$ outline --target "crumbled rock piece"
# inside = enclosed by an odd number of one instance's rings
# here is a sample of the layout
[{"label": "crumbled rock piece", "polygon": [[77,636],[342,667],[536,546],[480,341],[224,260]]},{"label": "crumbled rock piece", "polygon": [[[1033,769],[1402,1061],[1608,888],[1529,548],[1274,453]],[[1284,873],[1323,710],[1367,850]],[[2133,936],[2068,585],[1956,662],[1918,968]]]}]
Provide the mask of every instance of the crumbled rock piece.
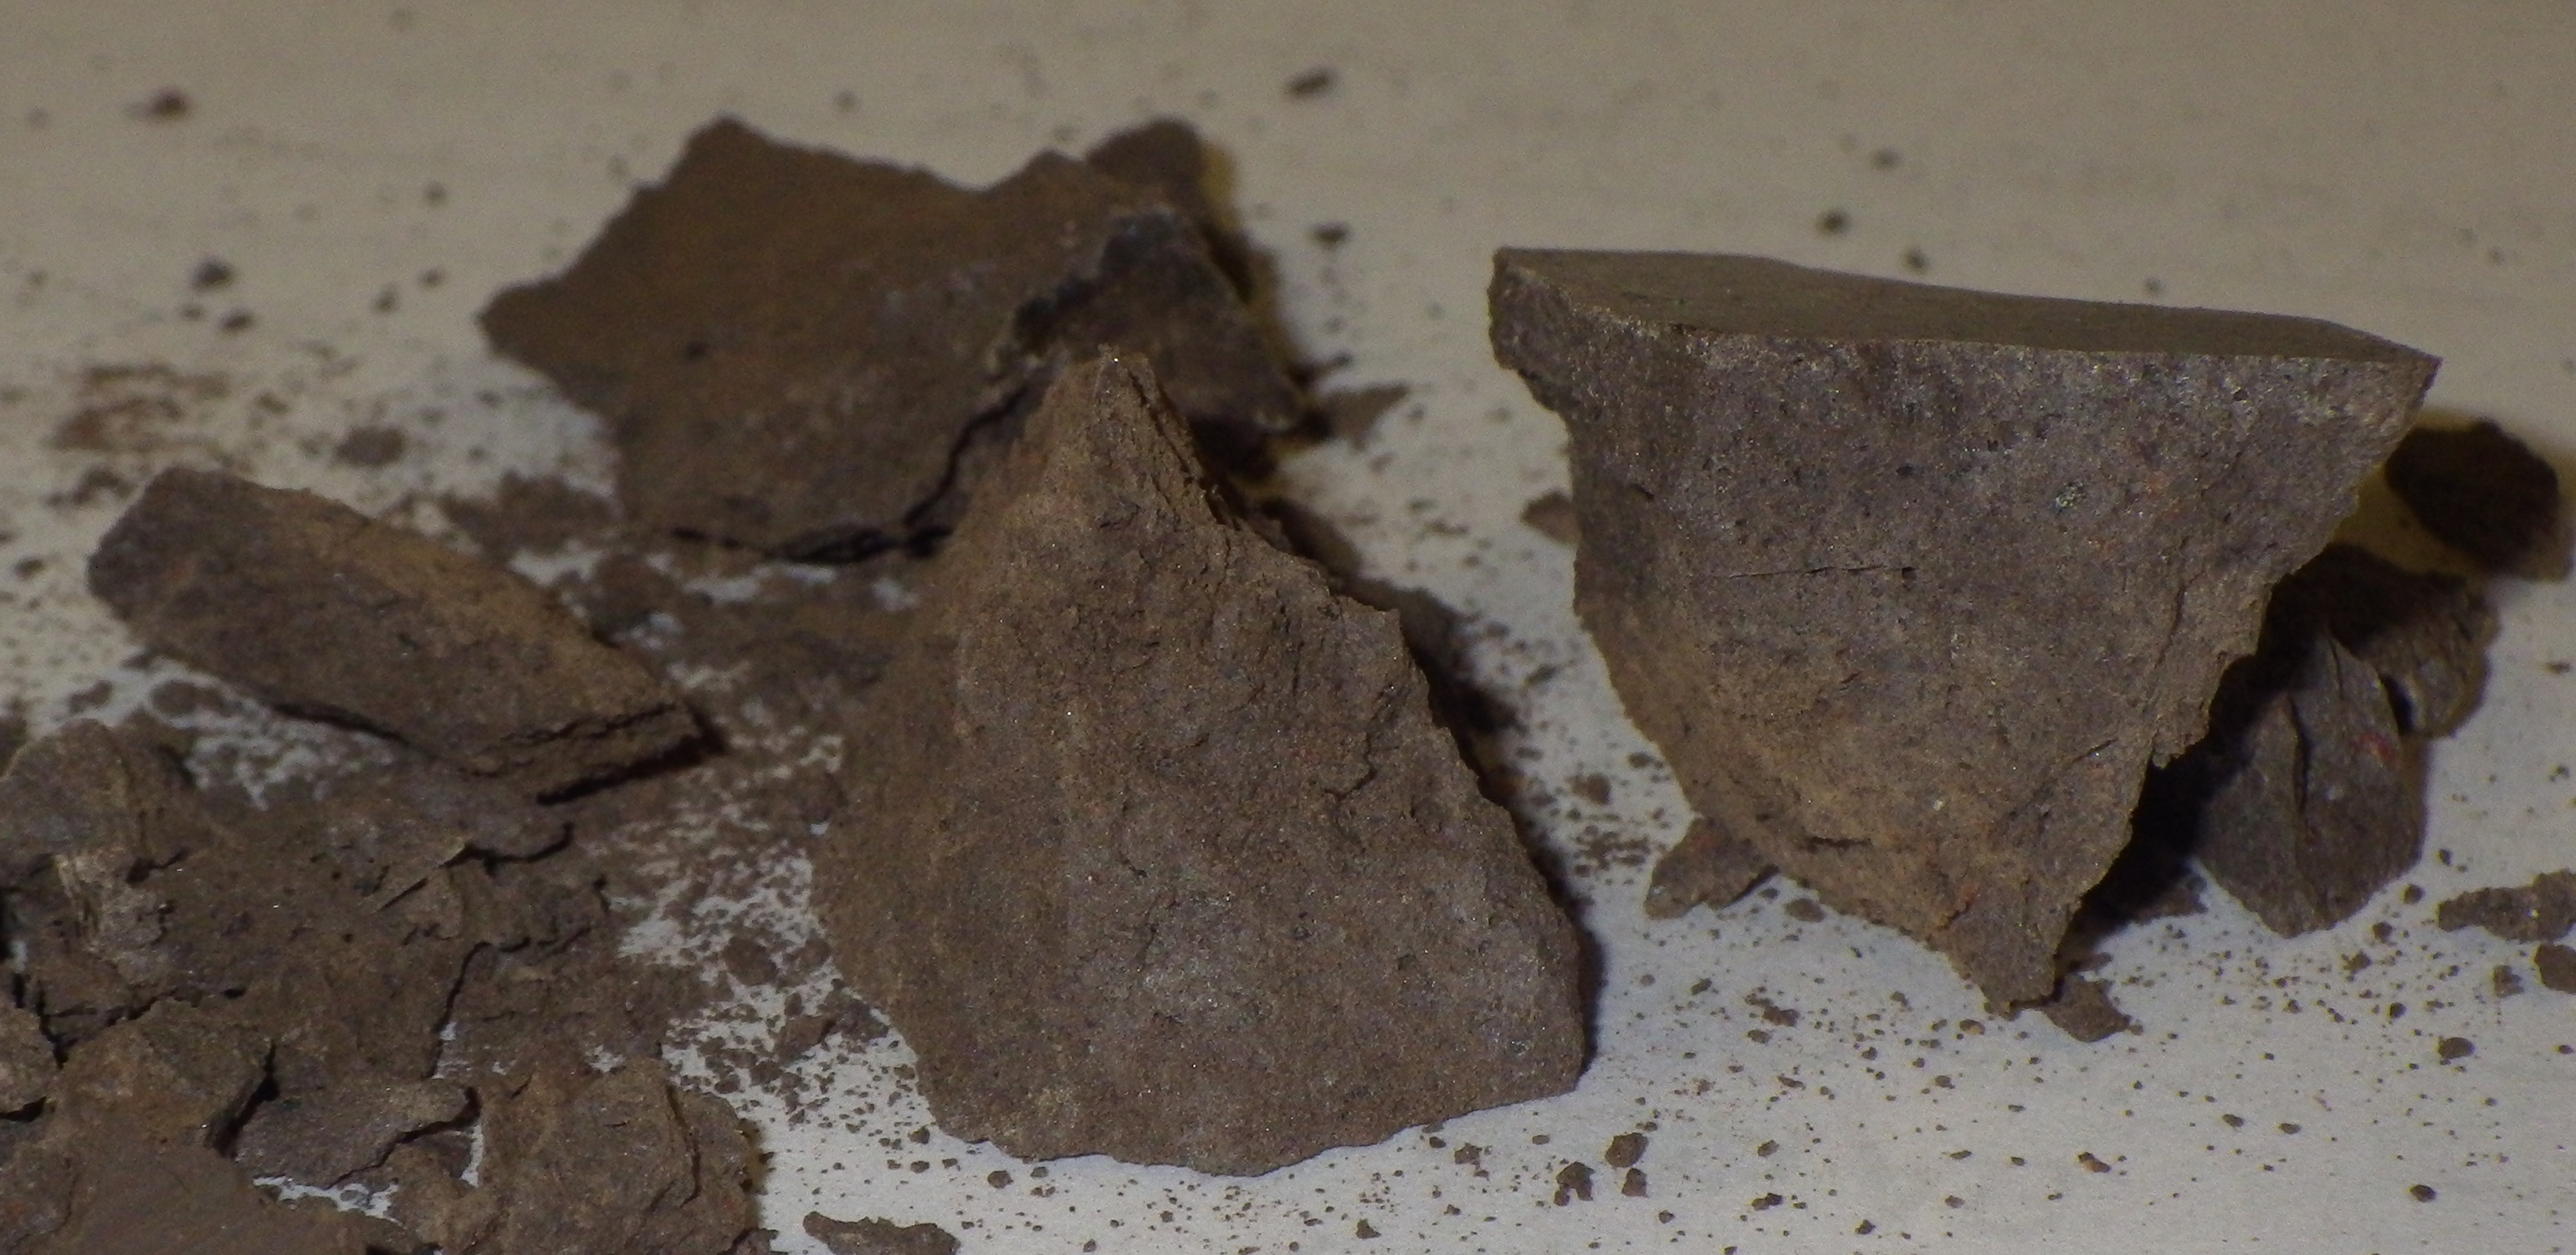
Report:
[{"label": "crumbled rock piece", "polygon": [[73,1050],[55,1083],[49,1108],[57,1119],[101,1126],[113,1125],[159,1143],[212,1147],[227,1138],[267,1076],[269,1040],[239,1016],[165,1000],[135,1019],[110,1026]]},{"label": "crumbled rock piece", "polygon": [[1999,1003],[2048,999],[2070,913],[2125,844],[2143,773],[2197,741],[2223,668],[2253,647],[2269,588],[2319,549],[2406,425],[2437,363],[2405,347],[2308,319],[2004,296],[1819,272],[1750,257],[1502,251],[1491,288],[1495,353],[1568,422],[1580,534],[1576,602],[1633,717],[1663,750],[1692,804],[1841,910],[1894,926],[1932,944]]},{"label": "crumbled rock piece", "polygon": [[[0,782],[0,891],[7,891],[14,939],[25,943],[33,1006],[72,1055],[53,1087],[58,1108],[76,1110],[83,1102],[160,1103],[159,1114],[127,1122],[200,1130],[190,1140],[209,1145],[227,1136],[253,1086],[271,1091],[234,1144],[241,1163],[258,1171],[324,1186],[379,1162],[396,1139],[460,1113],[462,1091],[432,1076],[441,1058],[441,1028],[456,1011],[459,1050],[480,1042],[461,987],[473,955],[489,966],[519,962],[545,939],[586,926],[582,860],[567,853],[533,863],[439,862],[469,847],[479,819],[462,815],[429,859],[381,857],[414,842],[385,841],[363,807],[340,825],[317,803],[291,803],[270,814],[192,789],[165,752],[142,735],[77,721],[27,749]],[[389,770],[412,784],[380,786],[363,777],[341,783],[350,796],[423,797],[416,775],[448,769],[418,762]],[[596,979],[573,990],[624,999],[632,989]],[[526,804],[506,795],[491,804],[512,813]],[[528,995],[577,1002],[559,989]],[[385,866],[408,867],[401,880],[387,880]]]},{"label": "crumbled rock piece", "polygon": [[148,643],[251,690],[282,709],[373,728],[471,773],[499,777],[534,796],[558,793],[670,754],[699,736],[695,720],[673,691],[630,658],[597,642],[554,600],[528,581],[312,494],[265,488],[230,475],[175,468],[159,475],[107,535],[89,563],[89,585]]},{"label": "crumbled rock piece", "polygon": [[253,1183],[248,1174],[210,1149],[185,1143],[162,1143],[113,1125],[59,1123],[0,1168],[0,1250],[13,1255],[87,1255],[110,1252],[186,1252],[190,1255],[367,1255],[375,1225],[336,1210],[283,1204]]},{"label": "crumbled rock piece", "polygon": [[[33,1012],[8,1001],[0,999],[0,1117],[22,1112],[45,1098],[58,1071],[53,1045],[43,1034],[41,1021]],[[0,1162],[5,1162],[5,1152],[0,1150]]]},{"label": "crumbled rock piece", "polygon": [[1704,817],[1695,819],[1682,840],[1656,862],[1645,898],[1645,912],[1651,919],[1677,918],[1695,906],[1724,907],[1740,898],[1774,870],[1771,860],[1751,842],[1738,838]]},{"label": "crumbled rock piece", "polygon": [[2138,842],[2122,858],[2128,864],[2154,851],[2196,855],[2212,877],[2277,931],[2289,936],[2341,922],[2415,862],[2421,849],[2423,740],[2455,729],[2474,710],[2485,682],[2485,648],[2497,628],[2494,613],[2466,583],[2450,576],[2410,573],[2357,547],[2333,544],[2275,589],[2256,654],[2230,667],[2213,702],[2209,731],[2186,755],[2150,778],[2138,814]]},{"label": "crumbled rock piece", "polygon": [[1556,1188],[1553,1201],[1558,1206],[1562,1207],[1577,1199],[1588,1202],[1592,1200],[1592,1170],[1589,1165],[1578,1161],[1565,1164],[1555,1177]]},{"label": "crumbled rock piece", "polygon": [[2290,647],[2321,634],[2333,637],[2378,674],[2389,689],[2402,731],[2419,738],[2441,737],[2457,729],[2476,710],[2488,674],[2487,649],[2499,629],[2495,612],[2469,583],[2453,576],[2408,571],[2356,545],[2334,544],[2280,583],[2267,610],[2263,647],[2244,666],[2278,676],[2297,670],[2297,658],[2282,658],[2273,641]]},{"label": "crumbled rock piece", "polygon": [[2576,870],[2559,870],[2539,874],[2526,886],[2495,887],[2471,891],[2445,900],[2437,906],[2436,921],[2446,932],[2476,926],[2502,939],[2523,943],[2558,942],[2576,927]]},{"label": "crumbled rock piece", "polygon": [[1497,807],[1486,801],[1431,712],[1394,618],[1333,594],[1322,571],[1275,548],[1247,525],[1202,467],[1142,360],[1112,356],[1063,374],[941,558],[943,569],[855,730],[850,804],[817,852],[816,897],[846,976],[918,1052],[921,1087],[945,1130],[1032,1159],[1096,1152],[1229,1174],[1261,1173],[1333,1146],[1376,1142],[1407,1126],[1567,1090],[1584,1058],[1577,939]]},{"label": "crumbled rock piece", "polygon": [[2543,987],[2563,993],[2576,993],[2576,949],[2556,943],[2545,943],[2535,948],[2533,960]]},{"label": "crumbled rock piece", "polygon": [[2437,1043],[2436,1050],[2437,1058],[2443,1062],[2453,1062],[2475,1054],[2475,1045],[2471,1040],[2460,1037],[2443,1037]]},{"label": "crumbled rock piece", "polygon": [[2461,429],[2419,428],[2407,434],[2388,460],[2384,474],[2391,491],[2412,510],[2427,531],[2489,570],[2562,575],[2568,561],[2560,533],[2560,486],[2556,469],[2490,419]]},{"label": "crumbled rock piece", "polygon": [[466,1187],[431,1152],[402,1148],[393,1157],[396,1219],[453,1255],[508,1255],[534,1251],[640,1255],[721,1255],[752,1230],[751,1151],[731,1110],[722,1101],[675,1087],[660,1063],[640,1060],[598,1075],[556,1062],[514,1081],[504,1078],[481,1088],[485,1145],[476,1187]]},{"label": "crumbled rock piece", "polygon": [[232,1151],[236,1161],[259,1177],[280,1177],[302,1182],[335,1183],[382,1163],[393,1146],[408,1134],[458,1119],[469,1107],[466,1087],[438,1078],[404,1081],[377,1079],[354,1080],[309,1093],[272,1099],[260,1105],[243,1127]]},{"label": "crumbled rock piece", "polygon": [[2280,934],[2290,936],[2334,925],[2359,910],[2381,888],[2413,866],[2420,852],[2424,811],[2415,746],[2401,731],[2379,674],[2330,636],[2315,637],[2291,687],[2266,697],[2247,727],[2235,733],[2223,779],[2209,800],[2196,852],[2209,876]]},{"label": "crumbled rock piece", "polygon": [[835,1255],[957,1255],[960,1240],[935,1223],[925,1222],[902,1226],[877,1217],[845,1222],[814,1212],[808,1212],[801,1227]]},{"label": "crumbled rock piece", "polygon": [[921,540],[943,528],[1016,416],[1056,370],[1113,342],[1152,355],[1192,422],[1252,443],[1297,421],[1295,394],[1189,214],[1144,189],[1052,152],[987,190],[964,190],[927,173],[774,142],[728,118],[698,131],[662,184],[644,188],[563,275],[501,292],[482,314],[494,347],[548,375],[571,399],[606,418],[619,451],[619,498],[637,522],[804,558],[841,559]]},{"label": "crumbled rock piece", "polygon": [[1619,1134],[1611,1139],[1604,1153],[1604,1160],[1611,1168],[1624,1169],[1633,1167],[1641,1161],[1648,1144],[1648,1137],[1639,1131]]},{"label": "crumbled rock piece", "polygon": [[2100,1041],[2116,1033],[2135,1030],[2136,1023],[2117,1007],[2103,984],[2086,977],[2070,974],[2062,977],[2055,995],[2038,1006],[2043,1014],[2062,1031],[2079,1041],[2088,1042]]}]

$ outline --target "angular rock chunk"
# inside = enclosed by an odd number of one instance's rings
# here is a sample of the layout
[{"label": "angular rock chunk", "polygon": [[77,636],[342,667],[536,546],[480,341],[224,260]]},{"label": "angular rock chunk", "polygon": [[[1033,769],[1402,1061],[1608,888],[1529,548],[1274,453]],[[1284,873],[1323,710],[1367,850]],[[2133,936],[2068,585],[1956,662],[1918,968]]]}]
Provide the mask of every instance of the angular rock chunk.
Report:
[{"label": "angular rock chunk", "polygon": [[2142,774],[2195,742],[2223,668],[2252,647],[2270,586],[2315,552],[2404,428],[2437,363],[2416,351],[2313,320],[2011,297],[1846,276],[1742,257],[1503,251],[1491,290],[1495,353],[1568,422],[1580,534],[1576,600],[1633,718],[1664,749],[1692,803],[1842,908],[1922,937],[2000,1003],[2049,998],[2068,915],[2126,842]]},{"label": "angular rock chunk", "polygon": [[2489,419],[2464,428],[2421,428],[2407,434],[2384,467],[2387,483],[2429,532],[2489,570],[2561,575],[2567,566],[2566,546],[2560,532],[2561,489],[2555,468]]},{"label": "angular rock chunk", "polygon": [[2423,740],[2456,728],[2474,709],[2485,680],[2485,647],[2496,631],[2495,614],[2464,582],[2449,576],[2411,574],[2361,549],[2334,544],[2275,589],[2258,650],[2225,674],[2205,740],[2151,781],[2140,814],[2140,841],[2164,840],[2150,816],[2181,815],[2182,840],[2213,878],[2276,931],[2291,935],[2339,923],[2417,861],[2423,830]]},{"label": "angular rock chunk", "polygon": [[1705,818],[1696,819],[1680,842],[1658,859],[1651,874],[1644,910],[1651,919],[1677,918],[1699,904],[1722,908],[1742,897],[1774,869],[1770,859],[1750,842],[1730,834]]},{"label": "angular rock chunk", "polygon": [[2197,853],[2209,875],[2280,934],[2293,935],[2336,924],[2361,908],[2377,890],[2413,866],[2420,852],[2423,815],[2414,745],[2404,737],[2378,674],[2329,635],[2312,640],[2291,687],[2267,696],[2234,747],[2225,779],[2210,800]]},{"label": "angular rock chunk", "polygon": [[572,400],[606,417],[621,454],[618,492],[634,520],[805,558],[846,558],[914,539],[953,516],[955,489],[983,463],[973,445],[1069,358],[1088,356],[1106,336],[1151,352],[1192,421],[1259,434],[1286,430],[1297,419],[1295,395],[1227,280],[1210,261],[1199,225],[1151,192],[1059,155],[1044,153],[1012,177],[982,192],[959,188],[930,174],[774,142],[729,119],[698,131],[663,184],[643,189],[564,275],[501,293],[481,318],[494,347],[550,376]]},{"label": "angular rock chunk", "polygon": [[15,1255],[95,1255],[107,1252],[186,1252],[190,1255],[367,1255],[370,1222],[329,1208],[283,1204],[254,1184],[245,1172],[209,1149],[184,1143],[159,1143],[107,1125],[58,1125],[0,1169],[0,1251]]},{"label": "angular rock chunk", "polygon": [[1431,714],[1393,616],[1334,595],[1323,572],[1249,531],[1204,470],[1142,360],[1112,356],[1062,375],[941,559],[946,570],[916,615],[917,636],[870,697],[848,806],[819,856],[817,896],[845,973],[919,1051],[921,1086],[945,1129],[1035,1159],[1095,1152],[1228,1174],[1261,1173],[1337,1145],[1376,1142],[1404,1126],[1567,1090],[1584,1061],[1576,938],[1499,809],[1486,801]]},{"label": "angular rock chunk", "polygon": [[[434,1076],[452,998],[477,947],[521,946],[533,895],[507,865],[490,873],[477,864],[413,866],[408,887],[388,895],[368,850],[351,849],[352,828],[240,810],[194,790],[162,751],[137,735],[77,722],[24,750],[0,785],[0,878],[13,942],[25,944],[32,999],[50,1032],[74,1052],[52,1087],[58,1108],[110,1096],[137,1110],[125,1123],[200,1130],[187,1140],[206,1146],[226,1140],[254,1088],[271,1091],[241,1130],[234,1153],[251,1169],[324,1186],[380,1161],[397,1138],[460,1113],[463,1092]],[[345,783],[350,794],[414,793],[355,781]]]},{"label": "angular rock chunk", "polygon": [[730,1108],[716,1099],[678,1088],[658,1061],[629,1062],[598,1076],[560,1065],[541,1069],[513,1090],[504,1083],[483,1090],[485,1147],[476,1187],[468,1188],[411,1146],[397,1153],[396,1219],[453,1255],[509,1255],[538,1251],[638,1255],[724,1255],[752,1226],[750,1149]]},{"label": "angular rock chunk", "polygon": [[[58,1070],[52,1042],[43,1035],[41,1021],[34,1013],[9,1001],[0,1000],[0,1117],[22,1112],[47,1096]],[[5,1161],[5,1150],[0,1150],[0,1161]]]},{"label": "angular rock chunk", "polygon": [[371,727],[474,774],[500,777],[533,796],[558,793],[673,752],[699,736],[694,718],[673,691],[632,659],[597,642],[547,594],[520,577],[308,493],[270,489],[224,474],[175,468],[158,476],[106,536],[89,563],[89,585],[149,644],[247,688],[281,708]]},{"label": "angular rock chunk", "polygon": [[2437,922],[2446,932],[2476,926],[2502,939],[2526,943],[2553,943],[2564,939],[2576,925],[2576,871],[2560,870],[2539,874],[2528,886],[2479,889],[2447,899],[2437,906]]},{"label": "angular rock chunk", "polygon": [[2533,960],[2543,986],[2556,992],[2576,994],[2576,949],[2554,943],[2544,943],[2535,948]]}]

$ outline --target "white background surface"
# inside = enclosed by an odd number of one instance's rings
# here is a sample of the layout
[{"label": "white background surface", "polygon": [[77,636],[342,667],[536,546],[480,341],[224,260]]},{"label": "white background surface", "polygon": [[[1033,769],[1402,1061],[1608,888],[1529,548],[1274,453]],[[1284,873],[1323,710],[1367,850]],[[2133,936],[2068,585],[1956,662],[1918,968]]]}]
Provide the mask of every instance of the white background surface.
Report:
[{"label": "white background surface", "polygon": [[[1526,500],[1563,482],[1562,427],[1489,360],[1482,303],[1489,253],[1499,244],[1734,250],[1894,276],[1918,248],[1934,281],[2058,295],[2253,308],[2333,318],[2443,355],[2435,407],[2496,418],[2558,459],[2576,450],[2576,8],[2553,4],[1763,5],[1473,4],[47,4],[0,0],[0,680],[41,728],[100,678],[111,715],[148,684],[120,630],[79,591],[78,562],[120,503],[47,504],[105,461],[125,475],[210,458],[382,510],[413,490],[472,490],[515,468],[605,482],[595,428],[483,350],[470,317],[494,288],[556,268],[709,116],[728,111],[778,135],[991,181],[1046,144],[1079,146],[1158,112],[1189,116],[1229,155],[1247,227],[1275,255],[1284,312],[1308,356],[1353,355],[1336,384],[1404,383],[1413,393],[1364,448],[1325,447],[1290,468],[1300,492],[1350,529],[1378,568],[1486,621],[1485,673],[1522,701],[1529,773],[1561,797],[1549,839],[1673,840],[1688,812],[1625,721],[1569,611],[1571,556],[1517,522]],[[1608,954],[1596,1063],[1576,1094],[1400,1137],[1246,1182],[1085,1160],[1032,1169],[947,1139],[881,1150],[927,1117],[890,1073],[901,1047],[807,1064],[842,1078],[843,1116],[792,1127],[758,1100],[782,1250],[806,1250],[804,1210],[942,1222],[976,1251],[1689,1250],[2565,1250],[2576,1201],[2576,999],[2539,990],[2497,1000],[2486,974],[2518,948],[2429,926],[2440,896],[2576,862],[2575,697],[2576,595],[2560,584],[2509,584],[2485,710],[2439,754],[2423,904],[2389,895],[2333,932],[2281,941],[2213,892],[2210,912],[2119,940],[2108,973],[2145,1033],[2081,1047],[2034,1018],[1994,1021],[1941,961],[1889,932],[1840,917],[1802,926],[1762,900],[1655,926],[1638,915],[1639,869],[1590,876],[1587,923]],[[117,458],[49,445],[90,364],[150,361],[230,382]],[[1650,1196],[1552,1204],[1557,1169],[1648,1120]],[[379,472],[335,466],[326,454],[347,428],[379,420],[411,431],[410,453]],[[239,270],[231,289],[192,299],[187,276],[208,255]],[[154,123],[133,106],[173,86],[194,102],[188,118]],[[1759,988],[1804,1014],[1795,1028],[1767,1026],[1743,997]],[[1608,807],[1574,801],[1563,783],[1596,770],[1615,781]],[[1317,65],[1338,73],[1329,93],[1291,100],[1282,85]],[[1452,1159],[1458,1142],[1487,1146],[1484,1177]],[[2468,1060],[2436,1063],[2443,1035],[2477,1042]],[[1337,251],[1309,237],[1325,221],[1351,228]],[[233,335],[214,324],[237,305],[257,320]]]}]

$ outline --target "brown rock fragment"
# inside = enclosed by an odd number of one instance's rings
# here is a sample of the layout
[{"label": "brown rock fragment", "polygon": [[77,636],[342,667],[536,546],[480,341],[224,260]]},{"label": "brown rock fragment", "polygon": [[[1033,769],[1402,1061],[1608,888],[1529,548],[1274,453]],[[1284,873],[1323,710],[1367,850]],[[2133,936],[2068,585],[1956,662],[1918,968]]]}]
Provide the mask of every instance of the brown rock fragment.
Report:
[{"label": "brown rock fragment", "polygon": [[186,1252],[190,1255],[367,1255],[366,1222],[333,1210],[283,1204],[253,1184],[247,1174],[209,1149],[184,1143],[160,1143],[111,1126],[61,1125],[0,1168],[0,1250],[16,1255],[92,1255],[96,1253]]},{"label": "brown rock fragment", "polygon": [[266,1077],[269,1042],[263,1034],[231,1015],[167,1000],[135,1019],[109,1027],[74,1050],[55,1083],[50,1107],[60,1119],[94,1125],[115,1125],[156,1142],[211,1147],[226,1139]]},{"label": "brown rock fragment", "polygon": [[2528,886],[2487,888],[2460,894],[2438,904],[2436,921],[2446,932],[2476,926],[2502,939],[2525,943],[2561,941],[2576,925],[2576,870],[2560,870],[2538,874]]},{"label": "brown rock fragment", "polygon": [[1521,518],[1526,525],[1562,545],[1573,547],[1579,543],[1579,523],[1571,497],[1563,492],[1553,491],[1532,500],[1524,507]]},{"label": "brown rock fragment", "polygon": [[1562,1207],[1577,1199],[1588,1202],[1592,1200],[1592,1170],[1589,1165],[1578,1161],[1565,1164],[1555,1176],[1556,1189],[1553,1200],[1556,1206]]},{"label": "brown rock fragment", "polygon": [[[729,119],[700,130],[662,184],[645,188],[562,276],[502,292],[481,317],[494,347],[550,376],[573,400],[605,417],[620,451],[619,497],[637,522],[805,558],[843,558],[915,540],[953,520],[957,496],[989,458],[984,437],[1006,437],[1018,409],[1056,370],[1112,341],[1152,354],[1190,420],[1249,442],[1295,424],[1295,396],[1228,280],[1210,260],[1194,205],[1168,206],[1157,194],[1050,152],[992,188],[972,192],[925,173],[776,143]],[[1163,187],[1173,145],[1153,138],[1134,164],[1114,152],[1103,163]]]},{"label": "brown rock fragment", "polygon": [[1428,707],[1393,618],[1333,594],[1322,571],[1274,548],[1244,523],[1206,473],[1140,360],[1112,357],[1064,374],[942,556],[942,576],[914,617],[916,636],[872,694],[858,729],[850,805],[819,852],[816,895],[846,975],[920,1053],[920,1083],[943,1128],[1032,1159],[1093,1152],[1233,1174],[1265,1172],[1332,1146],[1375,1142],[1406,1126],[1566,1090],[1584,1056],[1576,939],[1497,807],[1485,801]]},{"label": "brown rock fragment", "polygon": [[2533,960],[2543,987],[2563,993],[2576,993],[2576,949],[2554,943],[2545,943],[2535,948]]},{"label": "brown rock fragment", "polygon": [[874,1217],[851,1222],[837,1220],[809,1211],[802,1223],[802,1228],[835,1255],[956,1255],[960,1245],[957,1238],[935,1223],[923,1222],[905,1226]]},{"label": "brown rock fragment", "polygon": [[1613,1137],[1605,1150],[1603,1157],[1606,1164],[1615,1169],[1625,1169],[1633,1167],[1641,1161],[1648,1144],[1648,1137],[1642,1132],[1628,1132]]},{"label": "brown rock fragment", "polygon": [[2427,531],[2490,570],[2546,574],[2563,574],[2567,564],[2566,544],[2560,534],[2560,485],[2555,469],[2490,419],[2462,428],[2419,428],[2406,434],[2387,462],[2384,475],[2392,492],[2412,510]]},{"label": "brown rock fragment", "polygon": [[[21,1112],[46,1098],[58,1069],[53,1044],[43,1035],[41,1021],[32,1011],[0,999],[0,1117]],[[5,1162],[5,1151],[0,1151],[0,1162]]]},{"label": "brown rock fragment", "polygon": [[1751,842],[1733,836],[1706,818],[1696,818],[1682,840],[1658,860],[1651,874],[1645,902],[1645,914],[1654,919],[1676,918],[1699,904],[1722,907],[1742,897],[1772,871],[1771,860]]},{"label": "brown rock fragment", "polygon": [[281,708],[373,728],[474,774],[499,777],[534,796],[557,793],[670,753],[698,737],[697,724],[674,692],[631,659],[598,643],[548,595],[523,579],[312,494],[270,489],[221,473],[174,469],[157,477],[102,542],[89,564],[89,585],[148,643],[249,689]]},{"label": "brown rock fragment", "polygon": [[2364,477],[2400,436],[2436,365],[2410,349],[2312,320],[2001,296],[1818,272],[1748,257],[1503,251],[1492,287],[1496,355],[1568,421],[1580,531],[1576,600],[1633,718],[1662,748],[1694,805],[1835,906],[1922,937],[2001,1003],[2049,998],[2069,914],[2125,844],[2143,773],[2195,742],[2223,668],[2252,647],[2270,586],[2321,547]]},{"label": "brown rock fragment", "polygon": [[2414,865],[2420,850],[2424,810],[2414,746],[2403,734],[2378,673],[2328,635],[2314,639],[2290,689],[2269,695],[2236,740],[2225,778],[2209,801],[2196,851],[2207,874],[2280,934],[2293,935],[2336,924],[2360,909],[2376,891]]},{"label": "brown rock fragment", "polygon": [[2278,932],[2294,934],[2339,923],[2415,862],[2422,842],[2422,741],[2455,729],[2476,707],[2486,675],[2485,647],[2496,629],[2494,613],[2466,583],[2453,577],[2408,572],[2356,547],[2333,544],[2275,589],[2256,654],[2233,665],[2222,681],[2205,738],[2168,769],[2151,775],[2138,815],[2139,842],[2122,861],[2133,864],[2154,850],[2196,854],[2210,875]]},{"label": "brown rock fragment", "polygon": [[659,1062],[629,1062],[601,1075],[556,1063],[520,1080],[483,1087],[485,1147],[477,1188],[466,1188],[429,1154],[406,1149],[395,1154],[396,1218],[453,1255],[510,1255],[535,1251],[639,1255],[720,1255],[751,1230],[750,1150],[731,1111],[721,1101],[675,1087]]},{"label": "brown rock fragment", "polygon": [[2100,1041],[2116,1033],[2136,1029],[2136,1023],[2116,1006],[2104,985],[2087,977],[2071,974],[2062,978],[2054,995],[2038,1007],[2058,1028],[2077,1040],[2087,1042]]}]

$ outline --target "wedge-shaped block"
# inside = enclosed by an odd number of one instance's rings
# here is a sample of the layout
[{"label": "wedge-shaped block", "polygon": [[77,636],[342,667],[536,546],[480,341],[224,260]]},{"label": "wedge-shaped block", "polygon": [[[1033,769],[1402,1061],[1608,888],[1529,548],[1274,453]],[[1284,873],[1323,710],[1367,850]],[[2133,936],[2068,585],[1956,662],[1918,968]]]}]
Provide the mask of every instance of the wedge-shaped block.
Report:
[{"label": "wedge-shaped block", "polygon": [[2404,429],[2437,363],[2404,347],[2314,320],[1995,295],[1842,275],[1738,256],[1503,251],[1491,289],[1496,355],[1568,422],[1580,544],[1576,598],[1631,715],[1664,750],[1696,807],[1836,905],[1924,938],[2000,1003],[2047,998],[2068,915],[2126,841],[2143,773],[2195,742],[2224,667],[2252,649],[2271,586],[2315,553]]}]

